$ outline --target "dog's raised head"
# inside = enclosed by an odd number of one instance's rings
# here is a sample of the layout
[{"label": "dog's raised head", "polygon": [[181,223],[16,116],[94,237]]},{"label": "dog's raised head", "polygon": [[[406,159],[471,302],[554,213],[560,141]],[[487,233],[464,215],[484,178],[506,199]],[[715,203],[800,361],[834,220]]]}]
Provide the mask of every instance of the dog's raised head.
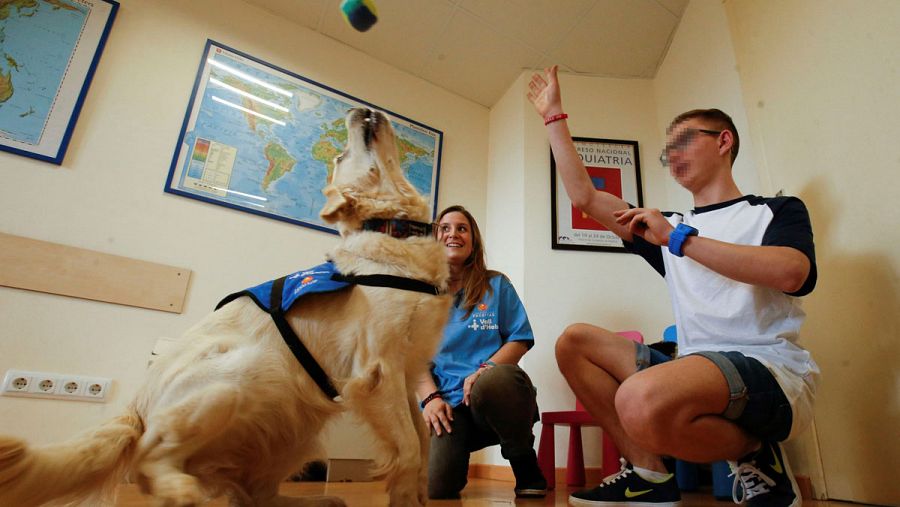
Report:
[{"label": "dog's raised head", "polygon": [[342,236],[360,229],[363,221],[375,218],[388,219],[395,218],[431,222],[427,202],[405,177],[401,168],[395,133],[385,113],[364,108],[354,108],[349,111],[345,119],[348,137],[345,150],[335,158],[332,176],[323,191],[326,197],[326,202],[319,215],[327,222],[336,224]]}]

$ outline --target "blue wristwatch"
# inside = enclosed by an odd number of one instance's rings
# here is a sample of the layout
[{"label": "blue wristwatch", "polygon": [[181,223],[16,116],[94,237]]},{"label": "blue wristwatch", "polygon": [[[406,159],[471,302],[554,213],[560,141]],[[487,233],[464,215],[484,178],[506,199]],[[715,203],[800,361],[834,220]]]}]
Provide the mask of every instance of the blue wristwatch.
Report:
[{"label": "blue wristwatch", "polygon": [[670,234],[668,242],[668,250],[674,255],[678,257],[683,257],[683,244],[688,237],[698,235],[698,230],[683,223],[679,223],[676,227]]}]

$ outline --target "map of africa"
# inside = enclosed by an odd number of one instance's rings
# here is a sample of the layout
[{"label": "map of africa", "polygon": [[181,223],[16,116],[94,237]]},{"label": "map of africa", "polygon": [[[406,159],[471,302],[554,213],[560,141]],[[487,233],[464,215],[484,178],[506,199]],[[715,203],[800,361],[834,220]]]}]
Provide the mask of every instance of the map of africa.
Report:
[{"label": "map of africa", "polygon": [[[248,56],[209,41],[186,123],[170,172],[167,191],[317,228],[334,230],[317,216],[325,201],[322,191],[332,170],[333,158],[343,151],[347,134],[343,120],[349,108],[365,104],[339,92],[314,84]],[[390,115],[397,135],[402,167],[408,179],[433,205],[442,136],[440,132],[415,122]]]},{"label": "map of africa", "polygon": [[56,96],[78,43],[91,7],[69,0],[0,0],[0,136],[30,145],[39,144],[52,109]]}]

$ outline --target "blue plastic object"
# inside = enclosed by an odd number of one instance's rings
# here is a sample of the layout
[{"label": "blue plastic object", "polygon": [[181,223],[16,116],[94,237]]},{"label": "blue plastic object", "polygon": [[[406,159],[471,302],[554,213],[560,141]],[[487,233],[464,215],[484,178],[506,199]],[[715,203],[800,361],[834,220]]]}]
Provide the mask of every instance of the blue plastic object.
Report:
[{"label": "blue plastic object", "polygon": [[718,461],[711,465],[713,492],[714,497],[719,500],[726,500],[731,501],[732,497],[733,477],[729,477],[731,471],[727,461]]},{"label": "blue plastic object", "polygon": [[698,488],[698,468],[696,464],[687,462],[680,460],[676,460],[675,465],[675,471],[676,481],[680,490],[685,491],[696,491]]},{"label": "blue plastic object", "polygon": [[675,325],[672,325],[667,327],[664,331],[663,336],[663,341],[668,342],[677,342],[677,329]]}]

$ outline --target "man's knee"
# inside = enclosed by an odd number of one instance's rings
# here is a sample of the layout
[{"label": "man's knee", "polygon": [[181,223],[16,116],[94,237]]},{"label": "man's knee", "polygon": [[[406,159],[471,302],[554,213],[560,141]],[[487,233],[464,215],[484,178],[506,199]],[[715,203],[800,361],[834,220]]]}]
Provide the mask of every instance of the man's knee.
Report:
[{"label": "man's knee", "polygon": [[653,452],[661,452],[667,445],[671,436],[668,431],[671,414],[664,401],[665,386],[661,386],[656,382],[648,381],[640,376],[633,376],[622,383],[616,393],[615,400],[616,411],[624,429],[629,436],[642,447]]},{"label": "man's knee", "polygon": [[558,338],[556,343],[555,350],[557,361],[561,364],[570,360],[574,357],[581,355],[580,351],[585,345],[591,332],[592,326],[580,323],[568,325]]}]

